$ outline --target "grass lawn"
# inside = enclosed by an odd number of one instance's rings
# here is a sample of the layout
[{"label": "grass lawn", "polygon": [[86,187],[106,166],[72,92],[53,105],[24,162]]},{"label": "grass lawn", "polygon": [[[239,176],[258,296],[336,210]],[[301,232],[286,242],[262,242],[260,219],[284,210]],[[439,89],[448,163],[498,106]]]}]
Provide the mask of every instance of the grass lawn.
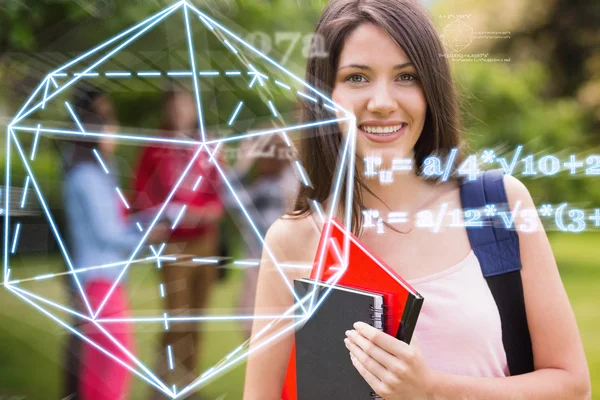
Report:
[{"label": "grass lawn", "polygon": [[[66,336],[63,328],[18,298],[2,288],[0,294],[0,399],[14,399],[49,400],[60,399],[62,364],[61,355],[62,344]],[[575,312],[583,340],[592,377],[592,386],[597,387],[600,383],[600,312],[598,305],[600,298],[600,269],[597,261],[600,257],[600,234],[596,233],[580,234],[555,234],[550,237],[565,286]],[[220,359],[228,350],[232,350],[243,341],[243,336],[237,324],[230,322],[206,325],[204,351],[200,371],[204,371]],[[129,280],[129,289],[134,308],[143,305],[144,309],[160,310],[160,299],[154,296],[157,285],[157,275],[152,265],[132,267],[132,274]],[[229,399],[241,399],[245,366],[241,364],[213,382],[202,391],[208,399],[222,398]],[[240,271],[232,271],[229,280],[217,286],[212,299],[212,306],[219,309],[233,307],[241,287]],[[155,351],[159,329],[148,328],[139,333],[137,350],[142,360],[151,360]],[[44,282],[37,293],[45,297],[61,296],[63,283],[60,278]],[[131,399],[146,399],[148,395],[148,384],[135,377]],[[64,268],[57,256],[56,263],[56,273]]]}]

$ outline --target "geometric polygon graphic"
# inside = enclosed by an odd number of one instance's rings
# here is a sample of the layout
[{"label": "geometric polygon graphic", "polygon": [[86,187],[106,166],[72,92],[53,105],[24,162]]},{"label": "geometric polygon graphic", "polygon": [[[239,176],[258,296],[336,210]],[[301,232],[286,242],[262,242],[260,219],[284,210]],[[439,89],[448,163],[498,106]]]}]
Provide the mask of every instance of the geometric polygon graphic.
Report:
[{"label": "geometric polygon graphic", "polygon": [[[329,125],[343,126],[342,141],[334,181],[326,206],[313,202],[313,213],[323,219],[332,218],[343,208],[345,226],[350,226],[355,150],[355,117],[329,98],[185,0],[170,6],[79,56],[47,75],[13,119],[7,129],[6,178],[3,209],[5,213],[3,275],[4,286],[28,304],[103,353],[170,398],[185,397],[246,359],[250,351],[259,351],[309,318],[316,306],[312,292],[300,300],[294,291],[289,272],[294,260],[277,259],[264,242],[266,232],[244,186],[230,165],[240,153],[285,159],[297,187],[312,185],[298,156],[297,145],[302,136],[315,127]],[[136,306],[129,317],[106,317],[103,311],[118,285],[127,280],[133,287],[141,269],[153,275],[165,262],[172,261],[173,255],[165,253],[166,243],[150,245],[148,239],[159,222],[168,214],[177,214],[177,219],[185,215],[185,208],[172,201],[181,191],[211,190],[220,187],[227,211],[248,238],[259,245],[277,268],[282,283],[296,299],[296,305],[285,312],[272,315],[248,313],[239,314],[239,310],[191,310],[183,316],[169,316],[156,307],[165,291],[164,285],[155,291],[156,298],[150,307]],[[180,175],[171,182],[169,193],[147,219],[138,223],[141,239],[127,257],[110,265],[79,266],[74,264],[64,233],[52,214],[46,195],[53,184],[36,179],[46,164],[39,158],[40,148],[63,148],[71,141],[111,139],[130,154],[140,147],[183,149]],[[181,387],[166,384],[157,374],[156,359],[141,359],[110,333],[106,326],[126,321],[137,327],[152,326],[154,330],[167,329],[175,323],[188,321],[222,323],[257,318],[273,321],[257,337],[225,352],[219,362],[201,373],[193,382]],[[157,118],[108,132],[85,123],[73,103],[73,89],[90,85],[120,99],[117,112],[123,113],[138,106],[135,93],[152,93],[158,102],[167,91],[187,92],[193,102],[197,128],[185,136],[174,136],[155,130]],[[62,274],[47,273],[43,264],[25,265],[20,257],[19,243],[28,232],[22,218],[24,206],[35,208],[47,223],[49,240],[61,251],[67,271]],[[106,295],[94,304],[87,298],[80,281],[94,270],[108,268],[118,272]],[[44,290],[44,283],[65,278],[83,300],[79,309]],[[96,162],[119,183],[115,189],[128,208],[127,190],[120,186],[131,174],[122,176],[98,155]],[[322,119],[298,122],[297,104],[309,102],[318,105]],[[104,333],[110,346],[106,347],[87,337],[81,327],[87,324]],[[193,175],[195,163],[203,163],[214,172],[213,177]],[[22,188],[23,203],[12,201],[11,185]],[[347,259],[349,243],[339,243],[340,266]],[[219,258],[215,256],[191,260],[199,268]],[[232,260],[238,264],[258,267],[258,260]],[[17,181],[11,169],[15,164],[25,176]],[[134,171],[135,165],[123,161],[120,170]],[[343,197],[346,207],[340,207]]]}]

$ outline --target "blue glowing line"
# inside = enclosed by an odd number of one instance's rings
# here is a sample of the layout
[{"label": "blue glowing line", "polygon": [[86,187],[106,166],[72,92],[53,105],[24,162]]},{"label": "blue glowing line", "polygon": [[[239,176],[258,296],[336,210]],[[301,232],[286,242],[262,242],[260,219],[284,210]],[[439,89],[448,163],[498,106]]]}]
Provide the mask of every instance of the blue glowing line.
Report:
[{"label": "blue glowing line", "polygon": [[[167,143],[184,145],[197,146],[202,145],[201,141],[182,139],[176,139],[151,137],[139,135],[123,134],[111,134],[96,132],[90,132],[88,131],[84,134],[81,132],[69,130],[64,130],[45,128],[40,128],[39,131],[47,134],[51,134],[73,136],[78,136],[101,137],[135,141],[144,142],[148,142]],[[34,132],[38,129],[36,128],[25,126],[14,126],[12,130],[30,132]]]},{"label": "blue glowing line", "polygon": [[173,384],[172,386],[172,390],[174,397],[177,393],[176,388],[176,384]]},{"label": "blue glowing line", "polygon": [[164,383],[157,377],[140,361],[125,347],[118,341],[102,326],[98,323],[94,321],[93,323],[97,328],[103,332],[105,336],[109,338],[122,352],[126,354],[129,359],[130,359],[161,387],[166,391],[168,391],[168,389]]},{"label": "blue glowing line", "polygon": [[[45,275],[41,275],[34,278],[34,280],[40,281],[38,280],[44,280],[52,278],[56,276],[56,274],[47,274]],[[11,283],[12,285],[12,282]]]},{"label": "blue glowing line", "polygon": [[327,104],[324,104],[324,107],[327,108],[336,113],[337,111],[338,110],[332,107]]},{"label": "blue glowing line", "polygon": [[166,73],[169,76],[185,76],[190,77],[192,76],[192,72],[188,71],[171,71]]},{"label": "blue glowing line", "polygon": [[142,317],[120,318],[99,318],[95,321],[101,324],[108,324],[124,322],[135,323],[154,323],[168,321],[169,323],[180,322],[224,321],[227,322],[231,321],[252,320],[277,320],[294,319],[298,317],[294,315],[284,316],[279,314],[275,315],[231,315],[209,316],[197,316],[175,317],[170,317],[166,316],[160,317]]},{"label": "blue glowing line", "polygon": [[314,98],[302,92],[298,91],[297,92],[298,94],[303,97],[315,103],[319,102]]},{"label": "blue glowing line", "polygon": [[345,117],[335,119],[292,126],[281,128],[271,129],[263,131],[259,131],[217,139],[211,140],[206,142],[207,145],[218,143],[223,143],[233,141],[241,140],[253,137],[260,136],[288,131],[301,130],[307,128],[323,125],[333,124],[338,122],[345,121],[349,120],[349,118]]},{"label": "blue glowing line", "polygon": [[225,358],[226,360],[230,358],[234,355],[240,351],[244,348],[244,345],[241,345],[232,352],[228,354]]},{"label": "blue glowing line", "polygon": [[12,247],[11,250],[11,254],[14,254],[16,251],[19,236],[21,227],[21,223],[17,223],[15,230]]},{"label": "blue glowing line", "polygon": [[107,77],[129,77],[132,75],[131,72],[106,72],[105,75]]},{"label": "blue glowing line", "polygon": [[316,211],[321,221],[325,222],[325,217],[323,213],[323,211],[320,205],[316,200],[312,200],[313,209]]},{"label": "blue glowing line", "polygon": [[50,79],[53,84],[55,87],[56,88],[60,87],[59,86],[55,79],[51,76],[50,75]]},{"label": "blue glowing line", "polygon": [[140,232],[143,232],[143,228],[141,224],[139,223],[141,222],[136,222],[136,225]]},{"label": "blue glowing line", "polygon": [[200,71],[199,74],[199,76],[219,76],[220,74],[220,72],[216,71]]},{"label": "blue glowing line", "polygon": [[45,81],[45,87],[44,91],[42,109],[45,109],[47,95],[48,93],[48,89],[50,81],[48,77],[47,77]]},{"label": "blue glowing line", "polygon": [[159,257],[160,260],[165,261],[176,261],[177,259],[177,257],[175,256],[163,256]]},{"label": "blue glowing line", "polygon": [[77,116],[73,110],[68,102],[65,102],[65,104],[71,116],[82,133],[86,134],[85,130],[79,120]]},{"label": "blue glowing line", "polygon": [[10,179],[11,155],[12,151],[11,146],[12,129],[10,126],[7,128],[6,143],[5,187],[6,188],[5,199],[5,209],[6,214],[4,220],[4,257],[3,268],[4,284],[7,284],[10,273],[8,261],[9,247],[9,227],[10,221],[9,210],[10,202],[9,204],[10,194]]},{"label": "blue glowing line", "polygon": [[226,74],[228,76],[239,76],[241,75],[241,71],[226,71],[225,75]]},{"label": "blue glowing line", "polygon": [[281,134],[287,146],[287,147],[291,147],[292,144],[290,139],[285,131],[282,131]]},{"label": "blue glowing line", "polygon": [[171,345],[167,345],[168,360],[169,364],[169,369],[172,370],[174,369],[173,360]]},{"label": "blue glowing line", "polygon": [[91,77],[98,77],[101,75],[98,73],[94,73],[88,72],[90,73],[74,73],[74,76]]},{"label": "blue glowing line", "polygon": [[198,188],[203,178],[202,176],[199,176],[192,189],[193,192],[195,192]]},{"label": "blue glowing line", "polygon": [[150,384],[169,396],[174,396],[170,391],[164,389],[117,357],[100,346],[52,314],[22,294],[17,291],[15,287],[9,285],[7,288],[19,297],[62,326],[80,338],[93,346],[109,357],[117,362]]},{"label": "blue glowing line", "polygon": [[312,185],[310,183],[308,179],[308,178],[305,173],[304,169],[298,160],[297,161],[296,159],[295,164],[300,175],[302,180],[303,184],[308,187]]},{"label": "blue glowing line", "polygon": [[144,72],[138,72],[137,75],[141,77],[157,77],[162,76],[162,73],[157,71],[158,72],[151,71],[148,71]]},{"label": "blue glowing line", "polygon": [[177,226],[181,219],[185,211],[186,211],[187,205],[183,205],[179,213],[175,219],[171,227],[172,230],[174,230]]},{"label": "blue glowing line", "polygon": [[231,126],[235,120],[238,114],[244,103],[242,102],[244,101],[240,101],[237,106],[232,115],[228,123],[229,126]]},{"label": "blue glowing line", "polygon": [[[71,271],[75,270],[72,263],[62,239],[55,224],[45,200],[37,183],[24,154],[21,146],[13,130],[11,130],[11,140],[13,140],[24,165],[29,175],[39,201],[48,219],[50,225],[63,255],[68,266]],[[87,298],[76,274],[74,275],[75,281],[86,306],[91,316],[92,311]]]},{"label": "blue glowing line", "polygon": [[271,100],[269,100],[268,103],[269,107],[271,110],[274,117],[277,118],[278,116],[277,110],[276,110],[274,105],[273,104]]},{"label": "blue glowing line", "polygon": [[186,0],[184,10],[184,14],[186,29],[190,60],[191,65],[193,74],[194,90],[199,124],[201,132],[201,138],[203,142],[206,140],[202,109],[201,102],[201,95],[198,83],[198,79],[195,58],[194,46],[191,31],[189,20],[188,9],[188,4]]},{"label": "blue glowing line", "polygon": [[[294,298],[299,301],[298,297],[282,269],[277,265],[277,261],[269,246],[265,242],[263,237],[250,216],[244,205],[231,185],[226,175],[220,166],[218,162],[212,162],[219,172],[223,181],[229,190],[230,193],[234,198],[237,203],[239,208],[243,213],[258,239],[262,245],[264,250],[272,261]],[[302,306],[303,312],[306,312]]]},{"label": "blue glowing line", "polygon": [[234,261],[234,264],[237,265],[254,266],[259,266],[259,262],[255,261]]},{"label": "blue glowing line", "polygon": [[354,118],[349,126],[350,128],[348,135],[350,142],[350,148],[348,174],[346,186],[346,206],[345,204],[346,215],[345,226],[346,230],[344,238],[345,239],[344,246],[344,266],[348,266],[349,262],[350,236],[347,228],[351,226],[352,216],[352,202],[354,190],[354,174],[355,170],[354,166],[354,162],[356,155],[356,136],[357,134],[356,121]]},{"label": "blue glowing line", "polygon": [[30,159],[33,161],[35,159],[35,155],[38,143],[40,131],[41,124],[38,124],[36,129],[35,131],[35,135],[32,147],[31,155]]},{"label": "blue glowing line", "polygon": [[248,64],[248,66],[251,70],[251,71],[247,73],[250,75],[254,75],[254,77],[249,87],[252,87],[257,78],[259,82],[262,88],[263,86],[264,88],[264,83],[263,79],[270,79],[265,75],[259,72],[258,71],[252,64]]},{"label": "blue glowing line", "polygon": [[[83,268],[74,269],[73,271],[67,271],[62,273],[58,273],[52,274],[52,277],[56,277],[60,276],[76,274],[93,270],[110,268],[119,266],[127,264],[123,261],[124,262],[119,262],[87,267]],[[46,275],[36,276],[36,277],[18,280],[9,281],[8,284],[17,284],[25,282],[34,281],[44,279],[47,277],[50,278]],[[148,258],[134,260],[131,264],[145,262],[149,260],[155,260],[155,257],[146,257]]]},{"label": "blue glowing line", "polygon": [[238,54],[238,52],[233,46],[227,39],[224,39],[224,42],[227,47],[235,54]]},{"label": "blue glowing line", "polygon": [[[324,237],[330,237],[332,226],[331,219],[335,214],[338,202],[340,187],[344,172],[346,169],[346,159],[348,155],[348,151],[350,146],[351,136],[349,133],[346,138],[341,160],[337,167],[338,169],[335,184],[333,185],[332,196],[332,200],[329,205],[328,218],[328,222],[325,229]],[[319,260],[317,264],[316,279],[320,279],[322,276],[322,268],[324,264],[327,246],[324,246],[319,255]],[[316,291],[316,286],[311,292],[310,295],[309,310],[314,310],[314,298]],[[331,288],[325,293],[326,297]],[[352,164],[349,168],[350,169],[354,168]],[[352,162],[351,158],[350,162]]]},{"label": "blue glowing line", "polygon": [[210,31],[214,31],[214,27],[200,14],[197,11],[194,7],[190,5],[190,6],[194,12],[195,11],[197,15],[199,18],[203,23]]},{"label": "blue glowing line", "polygon": [[60,77],[66,77],[69,75],[66,73],[52,73],[53,76]]},{"label": "blue glowing line", "polygon": [[341,109],[347,116],[351,116],[352,114],[334,102],[315,88],[312,87],[303,80],[260,51],[243,39],[219,23],[200,11],[192,4],[187,5],[200,17],[205,19],[218,28],[240,43],[246,46],[248,49],[264,59],[275,67],[283,72],[291,78],[305,87],[309,88],[313,92],[320,96],[323,100],[328,102]]},{"label": "blue glowing line", "polygon": [[159,211],[146,231],[140,242],[133,252],[125,267],[114,282],[111,288],[104,298],[94,316],[94,320],[99,314],[125,273],[128,269],[132,261],[135,257],[137,253],[146,241],[149,234],[161,216],[184,179],[192,166],[196,161],[203,147],[204,146],[200,146],[194,155],[181,176],[163,203]]},{"label": "blue glowing line", "polygon": [[119,188],[117,187],[115,188],[117,192],[123,203],[127,209],[130,209],[130,207],[126,199]]},{"label": "blue glowing line", "polygon": [[25,205],[27,195],[29,184],[29,176],[27,176],[26,179],[23,191],[22,199],[21,201],[20,208],[23,209]]},{"label": "blue glowing line", "polygon": [[210,375],[210,373],[216,368],[214,367],[211,368],[203,373],[202,372],[201,377],[203,377],[209,375]]},{"label": "blue glowing line", "polygon": [[[161,16],[164,17],[175,9],[181,6],[184,1],[181,1],[149,17],[143,21],[106,41],[102,44],[75,59],[56,70],[52,75],[58,76],[62,76],[66,77],[68,74],[59,72],[69,67],[106,47],[116,41],[143,26],[151,23],[155,20],[160,18]],[[88,72],[92,69],[89,69],[84,72]]]},{"label": "blue glowing line", "polygon": [[76,316],[87,321],[91,321],[91,318],[85,315],[54,302],[42,297],[28,291],[15,286],[9,285],[9,286],[13,287],[11,288],[20,292],[24,295],[35,299],[41,302],[49,305]]},{"label": "blue glowing line", "polygon": [[166,312],[162,315],[164,316],[163,321],[164,319],[164,325],[166,330],[169,330],[169,327],[167,314]]},{"label": "blue glowing line", "polygon": [[151,250],[155,256],[155,257],[159,257],[164,249],[166,245],[166,243],[162,243],[161,247],[158,250],[158,251],[154,249],[154,246],[152,245],[149,246]]},{"label": "blue glowing line", "polygon": [[288,90],[291,90],[291,87],[288,85],[277,80],[275,80],[275,83],[279,86]]},{"label": "blue glowing line", "polygon": [[[181,6],[182,2],[180,2],[170,8],[164,14],[157,17],[151,17],[151,22],[139,32],[118,46],[86,69],[83,73],[86,73],[93,70],[115,54],[135,40],[140,36],[164,19],[174,11]],[[62,86],[49,96],[47,100],[50,100],[69,87],[81,79],[81,75],[80,77],[75,77]],[[41,103],[38,103],[37,105],[24,114],[15,119],[12,123],[17,123],[23,119],[34,111],[39,108]],[[55,72],[57,72],[67,67],[65,65]],[[73,61],[66,65],[72,65]],[[97,51],[100,48],[97,48],[93,51]],[[152,18],[157,18],[153,20]]]},{"label": "blue glowing line", "polygon": [[207,146],[207,150],[210,156],[209,159],[210,162],[212,162],[214,161],[214,157],[216,154],[221,145],[221,143],[218,143],[215,147],[213,151],[211,152],[209,148]]},{"label": "blue glowing line", "polygon": [[96,158],[102,167],[105,173],[109,175],[109,171],[106,165],[103,161],[100,155],[96,149],[93,149],[93,152]]},{"label": "blue glowing line", "polygon": [[164,285],[163,283],[160,283],[159,287],[160,291],[160,294],[163,299],[165,296]]},{"label": "blue glowing line", "polygon": [[258,77],[256,74],[251,81],[249,85],[249,88],[252,88],[255,82],[257,81]]},{"label": "blue glowing line", "polygon": [[[291,325],[273,335],[267,340],[258,344],[255,343],[252,347],[229,362],[214,370],[210,376],[207,376],[203,379],[199,379],[189,385],[178,394],[182,395],[189,392],[206,381],[212,376],[217,374],[233,366],[237,363],[246,359],[248,355],[259,350],[263,347],[278,339],[280,337],[295,329],[306,321],[306,317],[303,317]],[[271,326],[267,326],[263,331],[259,332],[259,334],[269,330]],[[255,338],[259,336],[260,335],[256,335]],[[303,303],[297,303],[301,305]]]},{"label": "blue glowing line", "polygon": [[196,263],[209,264],[215,264],[219,263],[219,260],[217,259],[205,258],[193,258],[192,261]]},{"label": "blue glowing line", "polygon": [[[21,108],[9,126],[14,124],[16,119],[20,117],[21,115],[27,108],[32,101],[37,95],[42,88],[43,87],[44,87],[45,80],[42,80],[38,86],[31,95],[26,102]],[[46,99],[44,99],[44,103]]]}]

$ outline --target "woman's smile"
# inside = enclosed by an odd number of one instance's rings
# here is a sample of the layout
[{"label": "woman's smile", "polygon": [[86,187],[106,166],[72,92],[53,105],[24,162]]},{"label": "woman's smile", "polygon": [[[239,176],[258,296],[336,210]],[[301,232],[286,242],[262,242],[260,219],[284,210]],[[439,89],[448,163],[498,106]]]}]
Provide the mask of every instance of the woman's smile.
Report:
[{"label": "woman's smile", "polygon": [[404,134],[407,129],[408,124],[402,121],[369,121],[358,125],[359,132],[363,134],[367,139],[374,142],[383,143],[394,141]]}]

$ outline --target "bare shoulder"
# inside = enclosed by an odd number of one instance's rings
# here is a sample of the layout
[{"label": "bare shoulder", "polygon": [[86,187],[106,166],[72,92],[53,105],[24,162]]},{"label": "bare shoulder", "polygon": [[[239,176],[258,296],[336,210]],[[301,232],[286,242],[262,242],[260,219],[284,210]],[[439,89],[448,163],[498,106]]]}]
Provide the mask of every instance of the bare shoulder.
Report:
[{"label": "bare shoulder", "polygon": [[533,201],[529,192],[527,188],[520,180],[515,177],[511,175],[504,175],[504,184],[507,196],[512,209],[518,201],[521,202],[521,205],[533,206]]},{"label": "bare shoulder", "polygon": [[288,261],[311,262],[318,244],[319,232],[311,216],[296,217],[296,216],[284,215],[271,225],[266,235],[265,241],[279,259]]}]

